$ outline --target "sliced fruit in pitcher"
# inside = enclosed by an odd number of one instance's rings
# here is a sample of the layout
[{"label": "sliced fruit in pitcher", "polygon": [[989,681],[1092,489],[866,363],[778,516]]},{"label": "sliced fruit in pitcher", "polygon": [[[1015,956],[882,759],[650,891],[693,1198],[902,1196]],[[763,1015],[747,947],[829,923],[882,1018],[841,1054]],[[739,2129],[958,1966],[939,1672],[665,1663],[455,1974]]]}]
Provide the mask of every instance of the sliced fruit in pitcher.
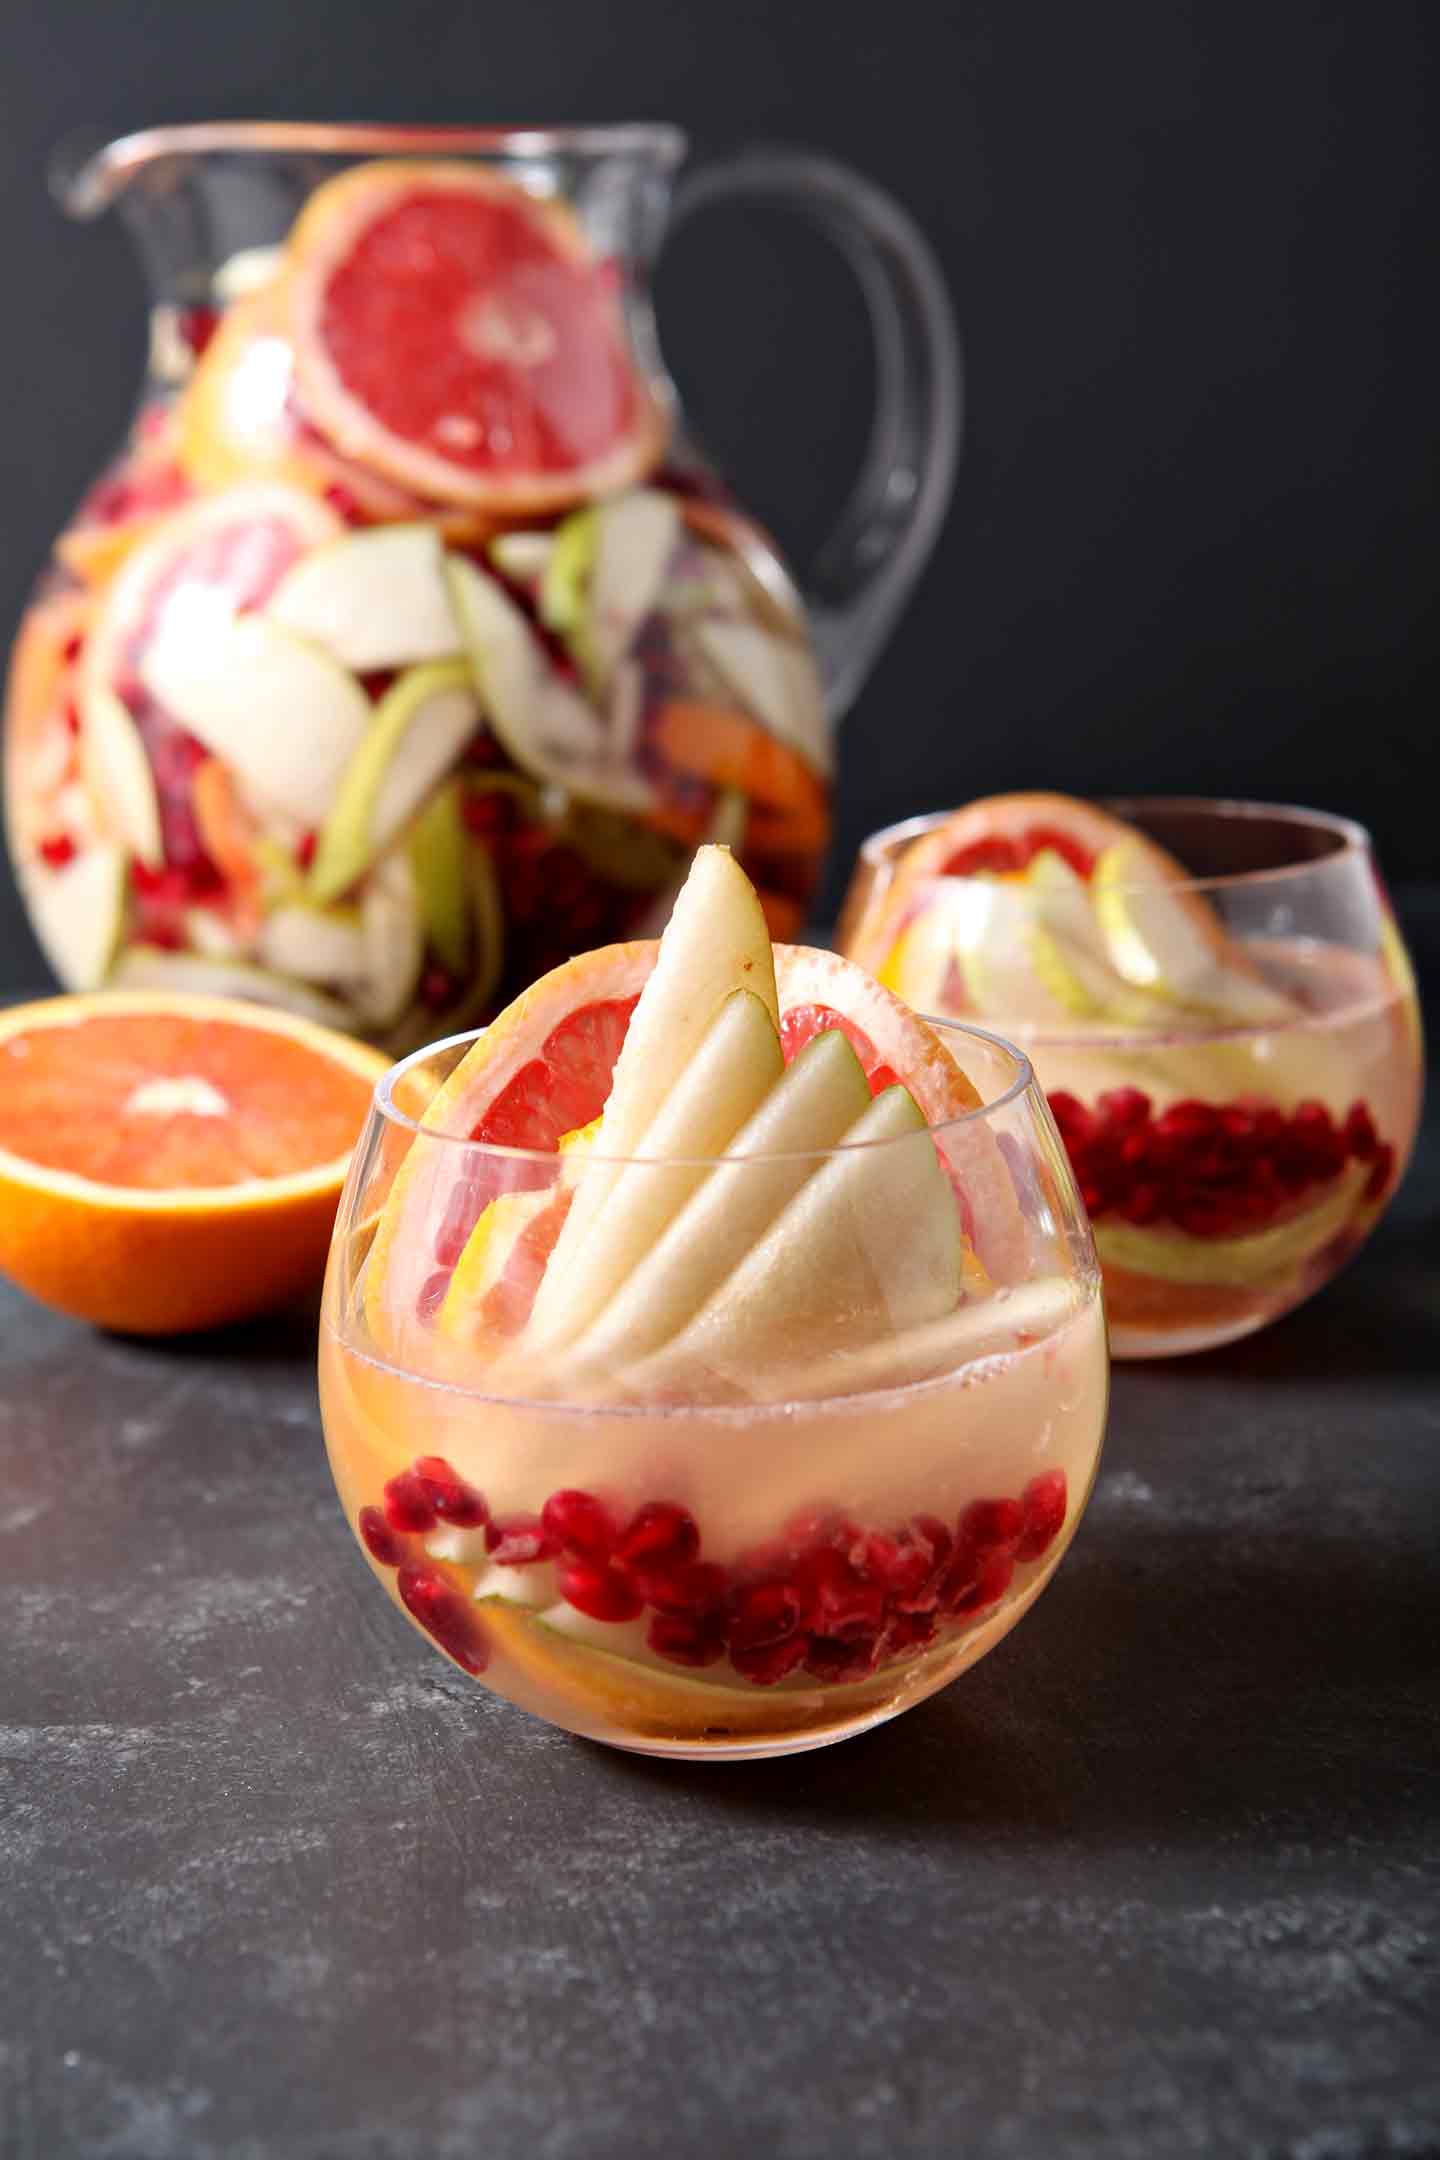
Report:
[{"label": "sliced fruit in pitcher", "polygon": [[105,978],[120,942],[125,920],[127,859],[123,848],[99,842],[56,868],[39,864],[25,873],[26,896],[38,940],[58,979],[77,990],[95,990]]},{"label": "sliced fruit in pitcher", "polygon": [[315,641],[348,668],[361,672],[397,668],[455,657],[462,643],[443,574],[443,550],[440,531],[432,524],[398,524],[350,534],[310,553],[286,573],[267,602],[266,613],[283,625]]},{"label": "sliced fruit in pitcher", "polygon": [[612,273],[594,257],[578,222],[558,203],[542,201],[506,177],[470,164],[420,163],[362,165],[316,191],[290,237],[289,300],[302,400],[324,434],[344,451],[421,495],[511,515],[563,508],[632,483],[658,458],[667,431],[659,406],[631,358]]},{"label": "sliced fruit in pitcher", "polygon": [[163,860],[162,828],[153,774],[141,737],[128,710],[110,690],[100,689],[87,700],[83,719],[81,756],[84,775],[101,818],[107,821],[131,854],[149,868],[159,868]]},{"label": "sliced fruit in pitcher", "polygon": [[480,709],[465,662],[438,662],[410,669],[391,687],[367,721],[366,730],[342,776],[332,804],[321,825],[308,881],[316,900],[335,899],[357,881],[397,835],[453,765],[480,722]]}]

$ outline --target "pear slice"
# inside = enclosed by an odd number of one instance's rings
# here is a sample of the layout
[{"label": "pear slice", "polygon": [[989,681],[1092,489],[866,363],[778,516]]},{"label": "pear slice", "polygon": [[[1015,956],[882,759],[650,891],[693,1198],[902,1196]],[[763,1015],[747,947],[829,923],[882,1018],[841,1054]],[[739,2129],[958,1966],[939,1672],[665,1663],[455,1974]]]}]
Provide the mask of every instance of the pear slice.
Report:
[{"label": "pear slice", "polygon": [[365,1020],[378,1027],[390,1026],[406,1008],[416,990],[424,962],[424,928],[416,882],[407,853],[400,852],[383,860],[369,876],[359,908],[363,947],[363,968],[353,992]]},{"label": "pear slice", "polygon": [[564,1278],[621,1173],[615,1159],[643,1154],[647,1133],[732,992],[747,988],[760,1000],[778,1033],[779,1010],[770,937],[755,890],[727,848],[708,846],[698,851],[660,943],[655,965],[636,1006],[615,1068],[604,1112],[602,1150],[608,1159],[588,1166],[537,1295],[532,1321],[538,1337],[548,1329],[552,1309],[559,1312]]},{"label": "pear slice", "polygon": [[[558,1265],[552,1260],[531,1322],[530,1346],[546,1352],[574,1339],[603,1308],[705,1178],[710,1164],[729,1144],[782,1076],[784,1065],[775,1019],[760,998],[746,989],[731,992],[645,1132],[642,1160],[621,1168],[587,1238]],[[597,1145],[609,1144],[604,1117]]]},{"label": "pear slice", "polygon": [[143,684],[159,704],[233,771],[258,808],[292,817],[307,827],[319,827],[331,807],[343,775],[366,735],[372,708],[356,679],[319,648],[261,614],[232,615],[183,607],[180,593],[163,614],[161,630],[139,661]]},{"label": "pear slice", "polygon": [[383,851],[454,762],[480,722],[480,711],[465,661],[447,661],[416,667],[401,675],[375,709],[364,738],[343,775],[335,801],[322,826],[308,881],[311,896],[322,903],[336,898],[358,880]]},{"label": "pear slice", "polygon": [[410,839],[410,859],[417,890],[424,936],[448,972],[457,979],[464,973],[470,949],[471,927],[467,885],[467,836],[462,813],[461,783],[451,780],[436,793],[417,820]]},{"label": "pear slice", "polygon": [[797,639],[780,637],[754,623],[723,617],[700,617],[695,624],[695,636],[704,655],[728,689],[765,728],[796,751],[822,775],[831,772],[833,757],[818,673],[808,647]]},{"label": "pear slice", "polygon": [[25,895],[35,933],[48,962],[63,986],[80,992],[94,989],[105,979],[121,937],[125,916],[128,864],[125,849],[106,841],[88,846],[60,869],[36,866],[25,875]]},{"label": "pear slice", "polygon": [[630,1370],[625,1380],[646,1395],[681,1387],[700,1390],[715,1380],[746,1395],[768,1395],[778,1367],[811,1362],[819,1355],[899,1336],[940,1319],[957,1306],[963,1289],[964,1245],[958,1206],[921,1113],[907,1090],[898,1085],[884,1089],[698,1313],[665,1348]]},{"label": "pear slice", "polygon": [[392,668],[455,656],[461,649],[461,638],[444,580],[442,537],[433,525],[416,523],[387,525],[353,533],[304,555],[285,575],[265,606],[268,617],[317,643],[342,665],[357,671]]},{"label": "pear slice", "polygon": [[679,1211],[566,1358],[566,1371],[607,1373],[653,1351],[678,1332],[741,1261],[820,1164],[822,1152],[833,1148],[867,1111],[870,1087],[857,1055],[843,1034],[831,1029],[812,1038],[726,1149],[726,1156]]},{"label": "pear slice", "polygon": [[304,901],[279,906],[264,918],[256,945],[263,967],[311,983],[359,983],[367,973],[365,936],[359,911],[353,908],[321,907]]},{"label": "pear slice", "polygon": [[580,622],[585,606],[584,592],[593,567],[597,536],[597,510],[589,505],[565,518],[555,531],[545,561],[537,595],[540,619],[559,636],[571,637]]},{"label": "pear slice", "polygon": [[1225,931],[1204,900],[1159,881],[1140,843],[1121,841],[1102,851],[1091,876],[1095,911],[1115,967],[1124,979],[1172,1003],[1199,1008],[1241,1024],[1282,1024],[1296,1015],[1292,1001],[1268,987],[1256,973],[1227,964]]},{"label": "pear slice", "polygon": [[84,779],[99,812],[131,853],[149,868],[158,869],[163,865],[163,845],[159,808],[152,770],[139,731],[128,709],[110,689],[101,687],[84,702],[81,756]]},{"label": "pear slice", "polygon": [[356,1019],[353,1007],[310,986],[242,960],[135,945],[123,952],[107,979],[108,987],[236,997],[273,1007],[342,1031],[353,1030]]},{"label": "pear slice", "polygon": [[556,536],[549,532],[518,529],[496,535],[488,544],[487,554],[504,576],[523,587],[538,587],[542,582],[556,543]]},{"label": "pear slice", "polygon": [[1092,1225],[1101,1264],[1172,1284],[1242,1288],[1277,1284],[1338,1235],[1354,1214],[1367,1171],[1363,1164],[1347,1168],[1334,1190],[1310,1208],[1278,1224],[1232,1237],[1196,1238],[1178,1229],[1106,1220]]},{"label": "pear slice", "polygon": [[1041,849],[1033,858],[1025,871],[1026,887],[1033,894],[1039,918],[1047,927],[1102,965],[1110,967],[1107,943],[1097,920],[1087,881],[1054,849]]},{"label": "pear slice", "polygon": [[525,616],[498,583],[466,558],[449,556],[446,573],[477,690],[496,736],[521,770],[581,797],[642,813],[655,807],[654,789],[637,769],[614,758],[605,729],[587,701],[556,673]]},{"label": "pear slice", "polygon": [[682,533],[680,513],[673,497],[656,489],[635,488],[594,507],[593,561],[580,593],[580,610],[570,632],[577,658],[594,693],[603,697],[608,691],[617,667],[630,650],[641,626],[658,605]]}]

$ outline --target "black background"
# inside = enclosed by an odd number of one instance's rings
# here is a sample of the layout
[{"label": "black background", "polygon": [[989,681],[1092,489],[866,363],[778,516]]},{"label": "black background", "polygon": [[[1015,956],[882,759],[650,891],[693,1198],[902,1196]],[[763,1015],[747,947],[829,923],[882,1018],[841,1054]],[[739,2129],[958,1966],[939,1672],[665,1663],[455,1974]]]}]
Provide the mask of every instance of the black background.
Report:
[{"label": "black background", "polygon": [[[1425,0],[1093,0],[871,0],[861,8],[824,0],[408,0],[256,0],[216,7],[199,0],[10,0],[0,11],[0,250],[5,296],[0,627],[8,632],[54,529],[124,425],[143,352],[141,286],[117,225],[69,226],[46,199],[43,161],[66,131],[228,114],[515,121],[670,118],[690,128],[697,155],[752,139],[796,139],[856,163],[899,196],[932,238],[948,273],[968,352],[968,430],[953,514],[904,622],[847,725],[831,903],[863,831],[890,818],[1011,785],[1247,792],[1347,809],[1373,825],[1392,877],[1413,880],[1437,869],[1436,631],[1429,607],[1436,536],[1432,478],[1440,421],[1432,328],[1437,187],[1428,149],[1436,41]],[[866,427],[871,368],[860,301],[822,243],[789,221],[736,211],[696,220],[664,264],[657,286],[665,348],[696,428],[738,491],[804,563],[843,499]],[[11,979],[40,978],[8,887],[0,904],[0,958]]]}]

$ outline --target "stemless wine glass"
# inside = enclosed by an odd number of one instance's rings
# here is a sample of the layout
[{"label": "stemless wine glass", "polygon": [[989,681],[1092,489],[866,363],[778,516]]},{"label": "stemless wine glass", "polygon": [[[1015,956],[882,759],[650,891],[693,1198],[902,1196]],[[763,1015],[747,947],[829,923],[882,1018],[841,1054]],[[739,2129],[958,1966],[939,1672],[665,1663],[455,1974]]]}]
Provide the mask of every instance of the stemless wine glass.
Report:
[{"label": "stemless wine glass", "polygon": [[[1058,897],[1018,869],[990,874],[982,894],[972,873],[904,879],[905,858],[945,817],[914,818],[866,840],[841,920],[840,945],[923,1011],[978,1014],[1021,1042],[1032,1056],[1075,1167],[1104,1273],[1112,1350],[1120,1358],[1199,1351],[1259,1330],[1325,1285],[1372,1230],[1393,1195],[1415,1142],[1424,1058],[1414,975],[1364,828],[1341,817],[1290,807],[1197,798],[1111,801],[1103,804],[1195,873],[1189,878],[1108,887],[1085,860]],[[1215,958],[1203,980],[1193,972],[1209,941]]]},{"label": "stemless wine glass", "polygon": [[[396,1065],[378,1087],[337,1221],[321,1329],[321,1397],[330,1460],[347,1520],[387,1592],[449,1658],[502,1696],[568,1730],[640,1752],[701,1758],[778,1755],[825,1744],[879,1724],[953,1680],[1005,1635],[1046,1586],[1074,1532],[1095,1476],[1107,1401],[1107,1353],[1095,1255],[1063,1146],[1025,1056],[977,1029],[944,1031],[982,1099],[970,1114],[895,1138],[808,1154],[628,1163],[670,1225],[603,1311],[587,1357],[530,1353],[522,1323],[565,1190],[594,1161],[477,1143],[426,1115],[474,1037],[455,1037]],[[490,1204],[510,1215],[486,1284],[473,1228]],[[745,1296],[745,1269],[768,1238],[764,1294]],[[464,1250],[466,1327],[456,1328],[449,1292]],[[827,1215],[816,1196],[839,1178],[855,1204]],[[878,1310],[888,1329],[857,1329],[856,1310]]]}]

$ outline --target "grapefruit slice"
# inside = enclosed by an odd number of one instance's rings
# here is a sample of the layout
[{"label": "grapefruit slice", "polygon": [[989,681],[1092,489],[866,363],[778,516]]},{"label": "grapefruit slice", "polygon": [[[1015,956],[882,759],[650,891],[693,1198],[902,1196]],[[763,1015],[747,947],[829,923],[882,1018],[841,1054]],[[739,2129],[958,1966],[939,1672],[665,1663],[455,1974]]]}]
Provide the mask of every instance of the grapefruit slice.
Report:
[{"label": "grapefruit slice", "polygon": [[352,168],[316,192],[290,236],[288,294],[300,397],[318,427],[342,452],[417,494],[511,516],[553,511],[634,483],[657,461],[667,432],[661,409],[632,357],[611,269],[596,259],[579,224],[563,206],[538,200],[501,174],[458,162],[386,162]]},{"label": "grapefruit slice", "polygon": [[230,1322],[270,1308],[319,1284],[340,1188],[383,1058],[359,1044],[293,1017],[224,999],[112,991],[21,1006],[0,1017],[0,1270],[41,1301],[99,1326],[147,1334],[182,1332]]}]

